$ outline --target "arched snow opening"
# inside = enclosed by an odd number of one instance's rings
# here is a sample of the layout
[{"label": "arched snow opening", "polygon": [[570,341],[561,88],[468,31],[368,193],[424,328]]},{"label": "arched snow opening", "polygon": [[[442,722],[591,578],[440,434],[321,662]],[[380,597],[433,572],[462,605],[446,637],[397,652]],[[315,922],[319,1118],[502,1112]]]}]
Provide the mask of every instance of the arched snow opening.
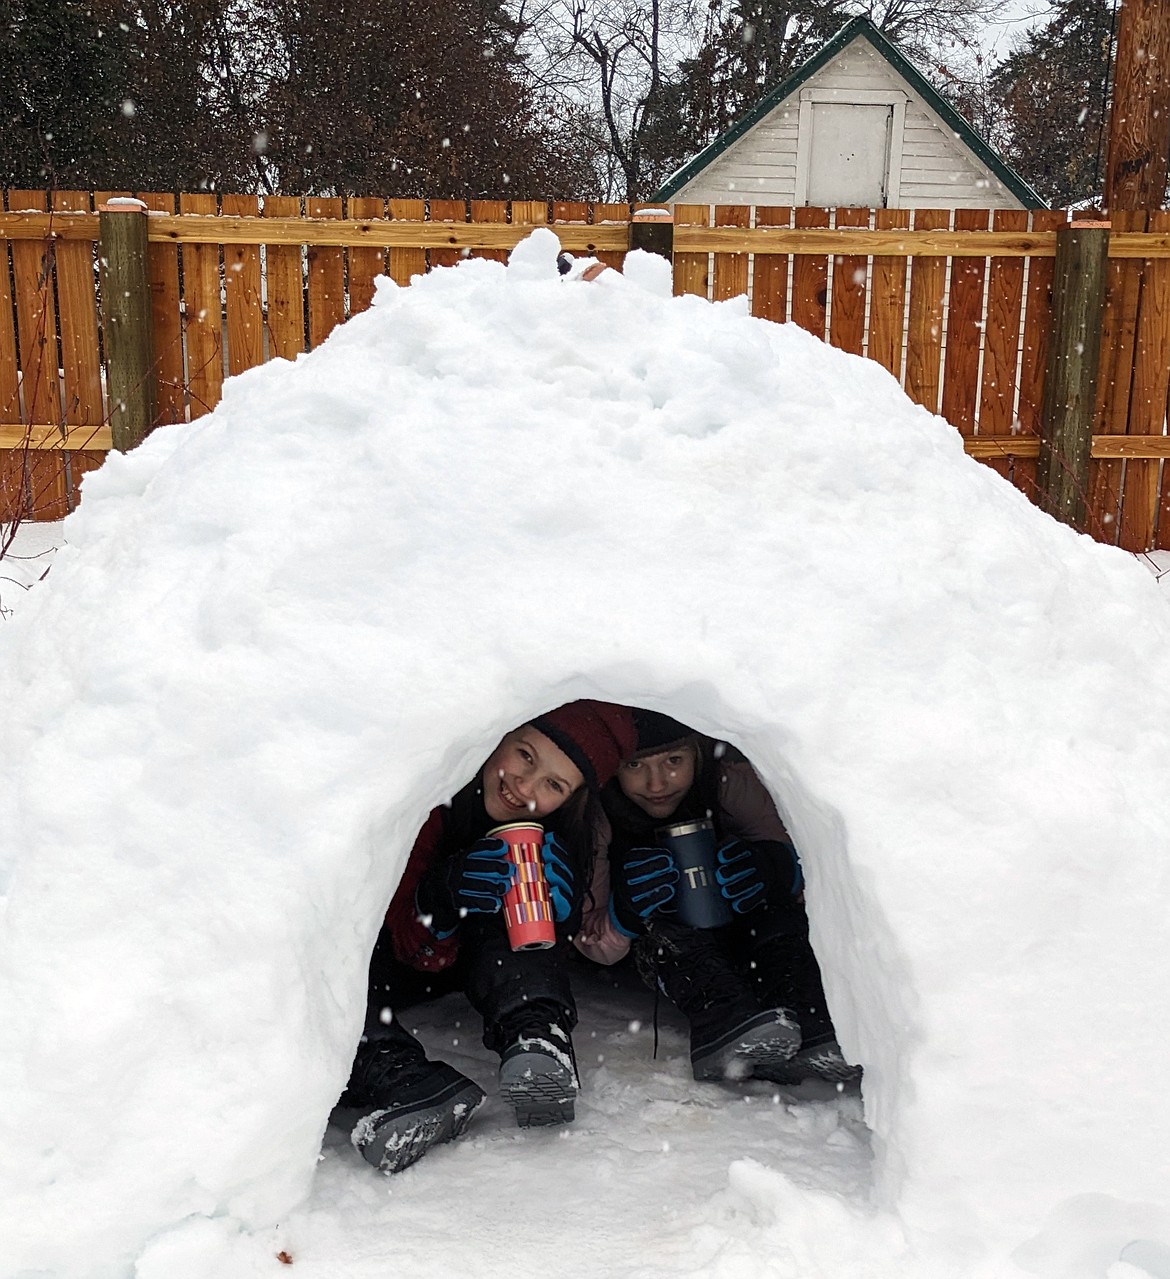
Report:
[{"label": "arched snow opening", "polygon": [[556,276],[554,237],[542,231],[515,252],[511,268],[475,261],[378,294],[377,305],[294,366],[276,362],[233,381],[214,415],[161,433],[93,475],[49,579],[0,637],[5,727],[0,787],[6,888],[0,996],[0,1235],[16,1269],[112,1273],[181,1222],[220,1215],[254,1227],[285,1215],[310,1187],[326,1115],[344,1080],[361,1018],[365,963],[381,911],[425,813],[471,775],[506,729],[559,702],[586,696],[662,709],[743,749],[772,789],[806,860],[813,934],[842,1043],[866,1067],[865,1116],[876,1137],[874,1208],[960,1271],[1039,1238],[1085,1195],[1099,1195],[1121,1215],[1170,1185],[1170,1125],[1159,1097],[1164,1042],[1147,1031],[1165,996],[1169,823],[1163,792],[1170,705],[1170,620],[1149,576],[1125,557],[1058,526],[965,456],[954,431],[908,401],[883,370],[727,305],[672,298],[659,263],[644,256],[588,285]]}]

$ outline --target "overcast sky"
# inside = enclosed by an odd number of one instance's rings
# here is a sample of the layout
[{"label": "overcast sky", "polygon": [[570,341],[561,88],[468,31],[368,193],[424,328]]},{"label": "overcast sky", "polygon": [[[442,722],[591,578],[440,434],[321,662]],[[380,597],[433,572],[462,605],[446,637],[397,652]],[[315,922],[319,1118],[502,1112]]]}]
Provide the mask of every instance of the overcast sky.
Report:
[{"label": "overcast sky", "polygon": [[1045,17],[1051,6],[1044,0],[1009,0],[999,18],[988,24],[984,34],[984,46],[989,56],[998,61],[1003,59],[1011,50],[1013,39],[1027,30],[1029,26]]}]

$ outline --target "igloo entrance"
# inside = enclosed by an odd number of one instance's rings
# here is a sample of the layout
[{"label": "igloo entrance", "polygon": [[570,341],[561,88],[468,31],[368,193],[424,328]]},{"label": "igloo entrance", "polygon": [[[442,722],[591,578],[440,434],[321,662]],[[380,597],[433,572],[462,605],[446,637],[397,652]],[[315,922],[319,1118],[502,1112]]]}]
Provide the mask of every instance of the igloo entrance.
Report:
[{"label": "igloo entrance", "polygon": [[498,1090],[521,1129],[571,1123],[584,1077],[572,1046],[577,1017],[574,975],[589,983],[585,968],[632,962],[652,991],[656,1040],[659,997],[669,1000],[688,1027],[690,1077],[701,1082],[857,1086],[861,1071],[842,1054],[809,935],[803,869],[793,841],[758,773],[736,749],[660,712],[580,699],[553,709],[506,733],[474,777],[432,810],[415,839],[373,947],[364,1025],[348,1084],[333,1117],[368,1163],[386,1173],[400,1173],[437,1146],[462,1135],[485,1098],[485,1085],[425,1049],[404,1023],[408,1009],[452,991],[464,993],[482,1020],[482,1044],[498,1057]]}]

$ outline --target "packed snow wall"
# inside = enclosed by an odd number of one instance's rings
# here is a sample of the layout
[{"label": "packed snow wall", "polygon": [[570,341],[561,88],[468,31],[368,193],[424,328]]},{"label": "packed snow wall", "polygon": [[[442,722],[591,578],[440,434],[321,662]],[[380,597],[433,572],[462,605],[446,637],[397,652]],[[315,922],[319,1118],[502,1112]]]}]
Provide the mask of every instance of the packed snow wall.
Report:
[{"label": "packed snow wall", "polygon": [[1164,785],[1170,718],[1170,612],[1139,565],[1053,522],[964,452],[953,429],[910,402],[883,369],[725,304],[670,298],[669,271],[645,254],[590,284],[557,275],[553,234],[539,231],[504,266],[475,260],[399,288],[383,281],[374,306],[293,366],[278,360],[229,382],[220,408],[191,425],[167,428],[91,476],[50,575],[0,635],[4,916],[0,946],[0,1273],[123,1274],[146,1241],[191,1216],[229,1214],[248,1226],[279,1219],[307,1192],[328,1110],[344,1082],[361,1021],[366,960],[384,908],[424,814],[470,777],[504,731],[552,705],[584,695],[660,708],[745,750],[770,786],[805,859],[813,933],[843,1046],[865,1066],[864,1102],[877,1153],[874,1203],[966,1264],[1008,1255],[1087,1195],[1164,1204],[1170,1173],[1170,1120],[1159,1094],[1166,1038],[1149,1024],[1166,999],[1169,820]]}]

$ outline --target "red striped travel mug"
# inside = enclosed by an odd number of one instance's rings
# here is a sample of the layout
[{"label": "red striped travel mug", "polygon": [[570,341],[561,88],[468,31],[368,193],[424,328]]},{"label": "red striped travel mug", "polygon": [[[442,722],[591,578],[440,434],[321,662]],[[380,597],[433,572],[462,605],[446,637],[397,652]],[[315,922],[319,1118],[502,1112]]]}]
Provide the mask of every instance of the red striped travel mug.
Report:
[{"label": "red striped travel mug", "polygon": [[541,849],[544,831],[539,823],[519,822],[498,826],[487,832],[488,836],[501,838],[509,845],[510,855],[517,872],[512,886],[503,899],[503,908],[510,945],[513,951],[551,948],[556,943],[555,924],[550,897],[542,866]]}]

